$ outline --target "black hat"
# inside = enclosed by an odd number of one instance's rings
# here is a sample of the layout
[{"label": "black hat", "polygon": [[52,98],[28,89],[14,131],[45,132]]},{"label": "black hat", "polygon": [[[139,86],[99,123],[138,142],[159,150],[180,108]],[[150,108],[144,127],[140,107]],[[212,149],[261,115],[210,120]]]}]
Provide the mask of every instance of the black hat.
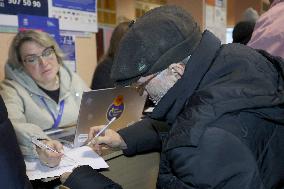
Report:
[{"label": "black hat", "polygon": [[233,43],[240,43],[246,45],[250,40],[254,29],[255,23],[256,22],[250,21],[242,21],[238,23],[237,23],[234,28],[232,33]]},{"label": "black hat", "polygon": [[121,41],[118,51],[115,56],[114,63],[112,68],[111,77],[118,85],[127,85],[138,80],[142,76],[147,76],[165,69],[171,64],[179,62],[189,56],[198,44],[201,38],[201,34],[199,26],[188,12],[179,7],[167,5],[149,11],[135,22],[130,28]]}]

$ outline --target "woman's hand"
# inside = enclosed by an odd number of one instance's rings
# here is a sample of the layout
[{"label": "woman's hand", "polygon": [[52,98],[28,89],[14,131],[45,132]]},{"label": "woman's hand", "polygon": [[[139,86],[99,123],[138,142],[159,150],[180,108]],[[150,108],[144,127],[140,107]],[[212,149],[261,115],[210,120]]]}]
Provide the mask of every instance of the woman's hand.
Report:
[{"label": "woman's hand", "polygon": [[125,142],[117,132],[110,129],[104,130],[106,131],[99,136],[100,137],[94,138],[94,136],[105,126],[103,125],[101,126],[95,126],[90,128],[90,131],[88,137],[88,141],[91,141],[91,144],[94,150],[99,154],[101,154],[101,150],[102,146],[106,146],[108,148],[113,148],[126,149],[127,147],[126,143]]},{"label": "woman's hand", "polygon": [[[56,153],[46,149],[42,149],[38,147],[36,147],[36,150],[38,154],[40,161],[45,165],[49,167],[54,167],[58,166],[60,162],[63,155],[63,153]],[[54,149],[58,152],[62,152],[63,150],[63,146],[59,141],[55,140],[43,140],[42,142]]]}]

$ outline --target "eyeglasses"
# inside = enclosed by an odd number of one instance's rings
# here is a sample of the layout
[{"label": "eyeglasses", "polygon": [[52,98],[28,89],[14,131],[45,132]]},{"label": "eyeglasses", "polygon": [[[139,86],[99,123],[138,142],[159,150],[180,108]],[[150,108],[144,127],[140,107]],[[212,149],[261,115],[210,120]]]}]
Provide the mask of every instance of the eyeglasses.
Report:
[{"label": "eyeglasses", "polygon": [[149,76],[143,78],[143,77],[139,79],[136,83],[132,85],[138,92],[141,96],[142,95],[145,89],[145,88],[149,82],[157,76],[160,72],[157,73]]},{"label": "eyeglasses", "polygon": [[54,47],[52,46],[50,47],[46,47],[48,48],[44,49],[41,55],[36,55],[34,54],[25,56],[25,58],[23,60],[24,63],[32,65],[35,65],[39,63],[39,59],[41,58],[46,59],[48,59],[52,58],[55,53]]}]

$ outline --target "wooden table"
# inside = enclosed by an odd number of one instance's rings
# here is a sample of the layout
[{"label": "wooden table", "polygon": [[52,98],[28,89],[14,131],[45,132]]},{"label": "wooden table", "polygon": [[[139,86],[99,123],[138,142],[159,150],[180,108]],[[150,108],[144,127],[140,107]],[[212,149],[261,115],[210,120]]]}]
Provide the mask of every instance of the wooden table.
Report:
[{"label": "wooden table", "polygon": [[114,181],[118,183],[125,189],[156,189],[156,182],[158,173],[159,163],[159,153],[151,153],[143,155],[139,155],[132,157],[127,157],[123,155],[121,151],[103,151],[103,157],[109,165],[109,169],[105,171],[101,172],[101,173]]}]

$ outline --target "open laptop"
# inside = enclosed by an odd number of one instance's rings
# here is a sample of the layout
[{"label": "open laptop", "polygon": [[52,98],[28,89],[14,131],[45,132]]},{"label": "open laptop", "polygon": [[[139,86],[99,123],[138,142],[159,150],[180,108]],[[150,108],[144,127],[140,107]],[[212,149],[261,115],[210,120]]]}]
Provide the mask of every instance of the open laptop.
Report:
[{"label": "open laptop", "polygon": [[120,129],[132,124],[140,119],[142,115],[143,109],[145,104],[146,96],[144,95],[141,96],[134,88],[130,87],[124,87],[122,88],[112,88],[97,90],[89,91],[83,93],[80,108],[79,114],[76,126],[61,129],[57,132],[55,131],[51,131],[47,133],[50,137],[50,138],[55,139],[68,144],[72,147],[77,147],[81,146],[85,144],[88,137],[89,129],[91,126],[106,125],[114,116],[117,119],[111,124],[110,128],[116,130]]}]

